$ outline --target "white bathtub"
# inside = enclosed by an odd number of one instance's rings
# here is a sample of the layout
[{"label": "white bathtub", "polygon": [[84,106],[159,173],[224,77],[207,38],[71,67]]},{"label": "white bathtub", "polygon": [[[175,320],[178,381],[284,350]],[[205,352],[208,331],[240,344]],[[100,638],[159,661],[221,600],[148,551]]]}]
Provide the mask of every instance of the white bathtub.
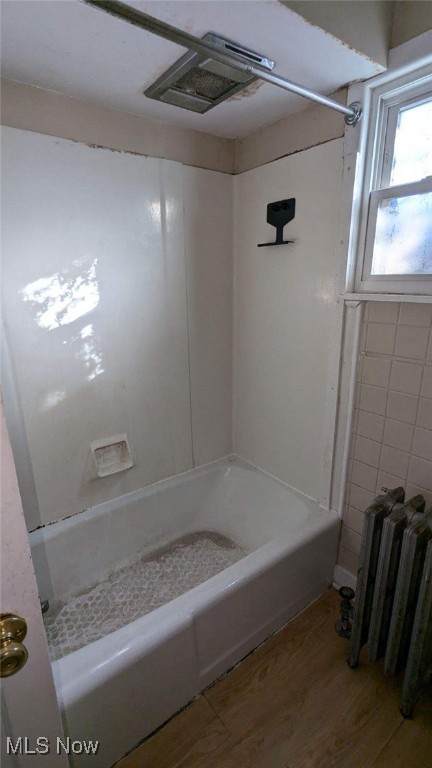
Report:
[{"label": "white bathtub", "polygon": [[200,530],[214,531],[230,538],[250,552],[243,559],[177,598],[128,625],[53,663],[53,669],[66,732],[73,739],[100,740],[100,749],[96,757],[74,758],[74,765],[107,768],[272,633],[322,593],[332,581],[340,524],[335,514],[321,510],[316,503],[292,491],[288,487],[238,459],[228,459],[200,468],[128,495],[32,533],[30,538],[41,597],[54,603],[86,589],[115,568],[166,542]]}]

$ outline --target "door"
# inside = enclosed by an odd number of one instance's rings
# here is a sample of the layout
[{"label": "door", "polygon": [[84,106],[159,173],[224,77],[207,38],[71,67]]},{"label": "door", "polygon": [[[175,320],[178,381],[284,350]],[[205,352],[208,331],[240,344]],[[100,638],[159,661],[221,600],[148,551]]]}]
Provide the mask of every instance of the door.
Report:
[{"label": "door", "polygon": [[1,614],[12,613],[24,618],[27,624],[27,634],[23,641],[28,653],[28,659],[24,666],[14,674],[1,679],[1,768],[23,768],[41,766],[48,768],[67,768],[68,760],[57,739],[65,742],[56,695],[36,583],[10,442],[4,414],[3,399],[0,392],[1,421]]}]

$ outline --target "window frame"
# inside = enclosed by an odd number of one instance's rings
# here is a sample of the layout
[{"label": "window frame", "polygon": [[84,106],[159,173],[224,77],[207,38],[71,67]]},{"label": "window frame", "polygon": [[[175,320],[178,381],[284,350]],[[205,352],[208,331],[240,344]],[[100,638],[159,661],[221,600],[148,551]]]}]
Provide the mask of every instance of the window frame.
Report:
[{"label": "window frame", "polygon": [[383,294],[432,296],[432,275],[425,274],[389,275],[371,275],[372,251],[375,233],[376,211],[379,199],[402,196],[399,192],[402,188],[406,194],[415,194],[415,190],[429,184],[431,177],[402,185],[388,186],[391,169],[398,114],[401,107],[413,103],[420,103],[432,94],[432,63],[429,58],[428,64],[410,68],[402,74],[395,72],[376,77],[363,86],[363,98],[365,113],[364,121],[361,127],[360,144],[357,173],[357,194],[354,199],[353,214],[358,224],[351,260],[348,264],[346,291],[358,294]]}]

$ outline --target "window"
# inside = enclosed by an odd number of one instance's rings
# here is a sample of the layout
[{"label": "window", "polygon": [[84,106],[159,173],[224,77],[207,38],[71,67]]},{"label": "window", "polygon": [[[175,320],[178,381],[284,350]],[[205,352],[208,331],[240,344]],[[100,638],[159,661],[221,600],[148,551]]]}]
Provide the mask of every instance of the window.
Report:
[{"label": "window", "polygon": [[432,66],[397,79],[387,75],[383,85],[370,85],[369,121],[364,127],[363,154],[365,158],[361,222],[358,252],[356,288],[359,292],[382,293],[432,294]]}]

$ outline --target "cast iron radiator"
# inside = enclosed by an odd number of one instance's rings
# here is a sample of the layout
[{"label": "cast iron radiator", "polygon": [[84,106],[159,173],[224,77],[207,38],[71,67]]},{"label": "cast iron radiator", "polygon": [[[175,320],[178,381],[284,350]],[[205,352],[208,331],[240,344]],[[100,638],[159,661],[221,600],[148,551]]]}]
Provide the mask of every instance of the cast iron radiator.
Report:
[{"label": "cast iron radiator", "polygon": [[411,717],[415,703],[422,689],[432,678],[432,509],[426,512],[424,498],[420,494],[405,502],[405,491],[401,486],[392,490],[383,489],[385,494],[375,498],[365,515],[348,663],[353,669],[358,665],[360,650],[366,643],[370,661],[384,657],[385,674],[394,675],[405,669],[402,693],[401,711],[404,717]]}]

